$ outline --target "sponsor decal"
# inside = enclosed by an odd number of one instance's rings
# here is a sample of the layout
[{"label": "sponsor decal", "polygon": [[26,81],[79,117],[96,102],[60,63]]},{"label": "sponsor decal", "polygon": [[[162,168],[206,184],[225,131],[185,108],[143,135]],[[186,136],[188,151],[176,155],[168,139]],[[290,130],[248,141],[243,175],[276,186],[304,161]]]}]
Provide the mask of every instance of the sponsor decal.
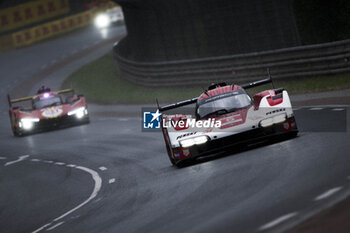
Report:
[{"label": "sponsor decal", "polygon": [[277,109],[266,113],[266,115],[275,114],[273,113],[283,112],[287,110],[284,108],[280,108],[282,109]]},{"label": "sponsor decal", "polygon": [[294,128],[296,127],[296,124],[293,120],[291,123],[291,127]]},{"label": "sponsor decal", "polygon": [[193,135],[194,135],[198,132],[192,132],[188,133],[180,135],[176,138],[177,140],[182,138],[185,137]]},{"label": "sponsor decal", "polygon": [[223,129],[226,128],[232,127],[240,123],[243,123],[243,119],[240,113],[236,114],[234,114],[230,116],[222,118],[221,120],[222,124],[221,128]]},{"label": "sponsor decal", "polygon": [[189,149],[183,149],[183,155],[187,157],[190,156],[190,153]]},{"label": "sponsor decal", "polygon": [[40,111],[42,111],[42,116],[43,116],[47,118],[55,118],[61,115],[63,111],[61,107],[49,107],[51,108],[47,108]]},{"label": "sponsor decal", "polygon": [[194,135],[198,132],[193,132],[189,133],[186,133],[179,136],[177,136],[176,140],[180,139],[181,138],[193,135]]},{"label": "sponsor decal", "polygon": [[286,122],[283,124],[283,128],[286,130],[290,129],[288,128],[290,127],[288,122]]},{"label": "sponsor decal", "polygon": [[175,153],[175,157],[180,157],[180,153]]}]

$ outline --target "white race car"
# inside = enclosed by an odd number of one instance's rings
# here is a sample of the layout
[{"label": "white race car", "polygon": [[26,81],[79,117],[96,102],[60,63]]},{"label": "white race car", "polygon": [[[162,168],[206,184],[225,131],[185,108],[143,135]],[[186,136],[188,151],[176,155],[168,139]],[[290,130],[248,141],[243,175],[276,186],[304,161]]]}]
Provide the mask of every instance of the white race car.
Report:
[{"label": "white race car", "polygon": [[[158,108],[162,115],[161,126],[169,158],[172,164],[180,166],[186,161],[205,156],[227,151],[238,147],[255,143],[259,141],[282,135],[290,137],[295,137],[298,131],[289,96],[286,90],[279,88],[267,90],[254,94],[252,98],[246,93],[245,89],[273,82],[270,78],[242,85],[228,85],[224,83],[213,84],[203,93],[198,97]],[[195,103],[195,115],[176,114],[168,115],[164,112]]]}]

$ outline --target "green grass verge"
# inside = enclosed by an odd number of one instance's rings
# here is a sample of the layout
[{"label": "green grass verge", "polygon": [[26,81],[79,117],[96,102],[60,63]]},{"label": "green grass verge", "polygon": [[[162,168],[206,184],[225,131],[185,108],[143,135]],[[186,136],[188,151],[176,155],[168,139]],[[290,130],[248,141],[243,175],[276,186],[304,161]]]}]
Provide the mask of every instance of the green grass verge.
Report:
[{"label": "green grass verge", "polygon": [[[134,85],[120,78],[116,70],[115,62],[111,52],[101,58],[83,67],[68,78],[63,85],[65,88],[70,87],[74,88],[79,93],[83,93],[87,98],[91,102],[106,104],[134,104],[155,103],[156,97],[162,103],[173,102],[195,97],[202,93],[203,89],[199,87],[187,88],[148,88]],[[291,94],[317,92],[335,90],[339,89],[350,88],[350,73],[347,74],[302,78],[290,80],[275,80],[274,82],[276,87],[284,87]],[[270,88],[265,86],[256,88],[249,90],[249,94],[262,90]]]},{"label": "green grass verge", "polygon": [[181,100],[191,98],[198,95],[202,92],[202,88],[149,88],[136,86],[120,78],[116,70],[115,62],[111,52],[101,58],[83,67],[79,70],[71,75],[63,84],[64,88],[70,87],[74,88],[76,92],[84,94],[88,100],[96,103],[111,104],[126,104],[149,103],[155,103],[156,97],[162,103]]}]

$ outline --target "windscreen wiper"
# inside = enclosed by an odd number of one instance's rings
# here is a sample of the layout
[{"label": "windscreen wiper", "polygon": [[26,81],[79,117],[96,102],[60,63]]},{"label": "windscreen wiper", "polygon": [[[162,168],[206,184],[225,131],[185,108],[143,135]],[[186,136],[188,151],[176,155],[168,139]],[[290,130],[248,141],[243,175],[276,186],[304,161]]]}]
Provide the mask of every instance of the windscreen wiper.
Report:
[{"label": "windscreen wiper", "polygon": [[217,110],[206,115],[201,118],[207,118],[213,116],[222,115],[227,113],[229,112],[225,109],[221,109]]}]

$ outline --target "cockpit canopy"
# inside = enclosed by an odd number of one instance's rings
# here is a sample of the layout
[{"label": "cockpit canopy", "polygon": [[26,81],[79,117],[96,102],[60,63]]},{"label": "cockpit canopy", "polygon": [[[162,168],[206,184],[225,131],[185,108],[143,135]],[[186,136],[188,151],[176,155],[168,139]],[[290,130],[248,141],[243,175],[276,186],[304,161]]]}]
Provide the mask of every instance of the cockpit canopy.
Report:
[{"label": "cockpit canopy", "polygon": [[197,102],[196,113],[197,118],[200,119],[212,117],[225,114],[236,111],[251,105],[252,103],[250,98],[248,94],[242,89],[237,89],[237,90],[224,93],[212,96],[208,98],[204,98]]},{"label": "cockpit canopy", "polygon": [[62,103],[62,99],[60,95],[46,92],[46,93],[40,95],[34,98],[32,104],[33,109],[40,109],[55,106],[61,105]]}]

